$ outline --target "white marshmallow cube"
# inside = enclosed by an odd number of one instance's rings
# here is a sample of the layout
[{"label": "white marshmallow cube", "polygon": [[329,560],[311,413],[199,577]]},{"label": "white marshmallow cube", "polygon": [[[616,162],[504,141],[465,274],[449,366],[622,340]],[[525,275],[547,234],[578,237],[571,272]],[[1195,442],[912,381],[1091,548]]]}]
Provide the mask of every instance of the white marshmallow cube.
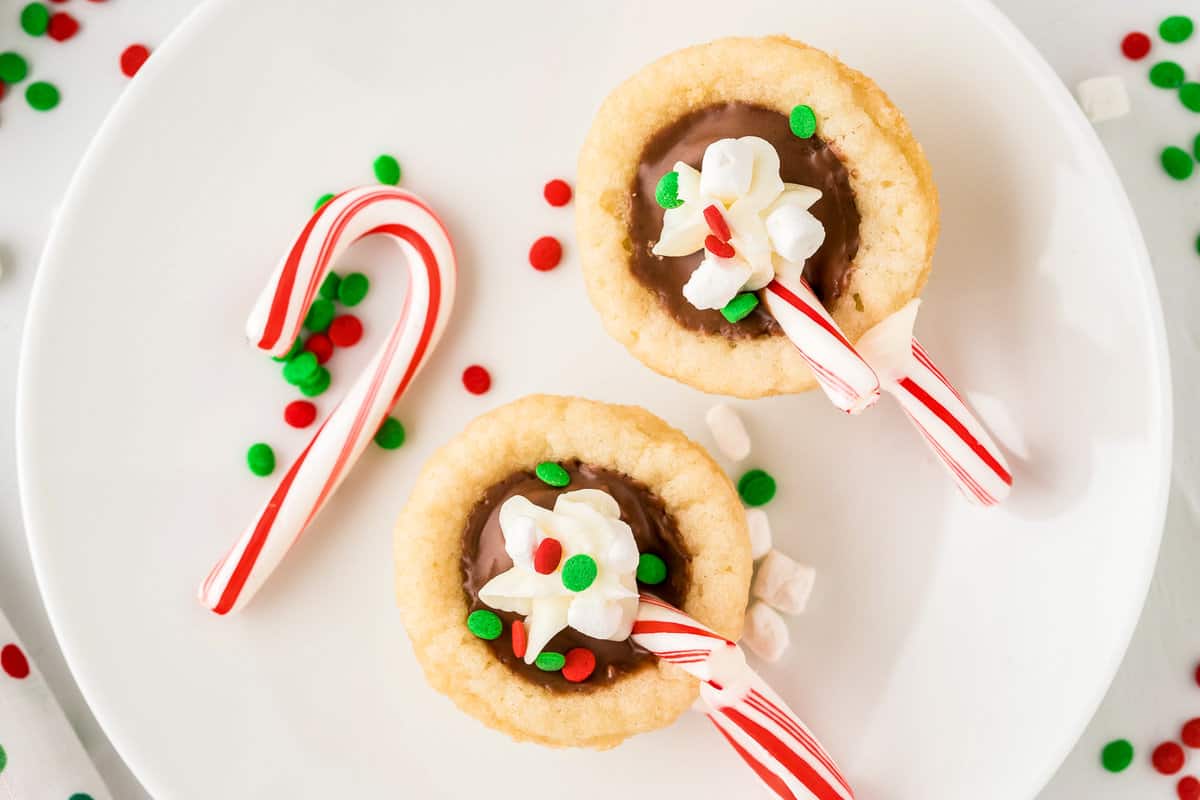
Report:
[{"label": "white marshmallow cube", "polygon": [[772,247],[785,260],[796,263],[802,263],[819,249],[825,238],[825,231],[821,222],[809,211],[797,204],[784,204],[772,211],[767,218],[765,224]]},{"label": "white marshmallow cube", "polygon": [[790,644],[790,635],[784,619],[773,609],[762,602],[756,602],[747,610],[741,643],[767,662],[775,662],[780,659]]},{"label": "white marshmallow cube", "polygon": [[815,582],[816,572],[814,568],[799,563],[776,550],[771,550],[759,565],[752,586],[752,595],[784,613],[799,614],[804,611]]},{"label": "white marshmallow cube", "polygon": [[753,508],[746,511],[746,516],[749,532],[752,559],[756,561],[769,553],[772,548],[772,535],[769,520],[765,511],[758,508]]},{"label": "white marshmallow cube", "polygon": [[734,461],[740,461],[750,456],[751,440],[743,422],[735,410],[726,404],[718,404],[707,410],[705,418],[717,446],[724,455]]},{"label": "white marshmallow cube", "polygon": [[1112,75],[1092,78],[1080,82],[1076,88],[1076,96],[1083,111],[1092,122],[1100,122],[1121,117],[1130,112],[1130,101],[1123,78]]},{"label": "white marshmallow cube", "polygon": [[739,259],[726,259],[708,253],[702,262],[694,271],[682,290],[685,298],[697,309],[721,309],[731,301],[741,290],[752,271],[749,265]]},{"label": "white marshmallow cube", "polygon": [[703,156],[701,165],[700,194],[730,203],[742,196],[748,191],[752,182],[755,157],[753,144],[743,139],[729,139],[717,140],[707,147]]}]

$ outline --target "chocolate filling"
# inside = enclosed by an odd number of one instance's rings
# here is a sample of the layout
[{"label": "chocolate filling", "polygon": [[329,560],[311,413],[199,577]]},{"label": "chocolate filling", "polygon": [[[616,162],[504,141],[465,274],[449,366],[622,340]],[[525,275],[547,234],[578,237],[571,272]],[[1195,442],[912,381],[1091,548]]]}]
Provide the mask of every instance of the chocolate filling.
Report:
[{"label": "chocolate filling", "polygon": [[727,103],[693,111],[656,133],[643,150],[632,189],[632,217],[629,231],[632,243],[631,270],[637,280],[656,294],[669,313],[684,327],[706,333],[718,333],[730,338],[748,338],[782,333],[778,325],[762,304],[739,323],[729,323],[718,310],[698,310],[683,297],[682,288],[704,256],[702,251],[683,257],[658,257],[650,251],[661,234],[664,211],[656,202],[655,191],[659,179],[681,161],[699,170],[705,149],[715,140],[753,135],[765,139],[777,150],[781,161],[781,177],[785,182],[817,187],[823,194],[810,210],[824,225],[826,236],[821,248],[805,263],[804,275],[818,297],[828,307],[845,291],[859,243],[859,216],[847,169],[829,146],[817,136],[802,140],[791,133],[786,114],[744,103]]},{"label": "chocolate filling", "polygon": [[[656,586],[641,586],[677,606],[684,596],[689,583],[689,559],[676,526],[660,500],[646,486],[617,472],[576,462],[563,463],[572,480],[566,488],[554,488],[540,481],[531,470],[518,472],[489,488],[470,514],[464,533],[462,562],[463,584],[470,610],[488,607],[478,597],[479,589],[493,577],[513,566],[505,550],[503,534],[498,519],[500,506],[510,497],[522,495],[537,505],[550,509],[560,494],[584,488],[604,490],[616,500],[621,510],[621,518],[631,527],[641,553],[652,553],[664,559],[668,571],[666,581]],[[586,647],[596,655],[596,668],[590,678],[578,684],[567,681],[560,672],[546,672],[515,657],[511,645],[511,623],[522,616],[493,609],[505,623],[502,636],[487,643],[498,660],[528,681],[560,691],[579,691],[614,682],[623,676],[651,664],[655,658],[628,639],[621,641],[599,640],[582,634],[568,627],[557,634],[544,650],[564,653],[575,647]]]}]

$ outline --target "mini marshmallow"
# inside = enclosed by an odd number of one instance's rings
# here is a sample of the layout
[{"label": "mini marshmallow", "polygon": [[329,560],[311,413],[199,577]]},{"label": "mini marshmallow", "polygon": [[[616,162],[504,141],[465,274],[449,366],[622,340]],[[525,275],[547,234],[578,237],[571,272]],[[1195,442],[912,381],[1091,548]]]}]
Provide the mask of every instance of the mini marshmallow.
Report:
[{"label": "mini marshmallow", "polygon": [[798,614],[804,611],[815,582],[816,571],[812,567],[798,563],[777,550],[771,550],[759,565],[752,586],[752,595],[784,613]]},{"label": "mini marshmallow", "polygon": [[1076,88],[1076,96],[1083,111],[1092,122],[1100,122],[1121,117],[1130,112],[1130,100],[1123,80],[1120,76],[1111,75],[1092,78],[1080,82]]},{"label": "mini marshmallow", "polygon": [[773,248],[787,261],[802,263],[819,249],[825,238],[825,229],[816,217],[798,204],[790,203],[779,206],[766,217],[766,229]]},{"label": "mini marshmallow", "polygon": [[714,256],[710,252],[693,272],[683,289],[684,297],[697,309],[721,309],[735,297],[751,274],[751,267],[739,259],[725,259]]},{"label": "mini marshmallow", "polygon": [[724,404],[717,404],[709,409],[706,413],[705,419],[719,450],[727,457],[734,461],[741,461],[749,456],[751,448],[750,437],[741,419],[733,408]]},{"label": "mini marshmallow", "polygon": [[748,525],[752,559],[756,561],[769,553],[772,548],[772,535],[768,516],[764,510],[756,508],[746,510],[746,517]]},{"label": "mini marshmallow", "polygon": [[780,659],[790,644],[790,635],[785,622],[778,612],[763,602],[755,602],[746,613],[741,643],[767,662],[774,663]]},{"label": "mini marshmallow", "polygon": [[734,139],[730,138],[717,141],[707,147],[702,159],[700,174],[700,194],[727,202],[732,202],[749,190],[753,176],[755,157],[754,146],[743,139]]}]

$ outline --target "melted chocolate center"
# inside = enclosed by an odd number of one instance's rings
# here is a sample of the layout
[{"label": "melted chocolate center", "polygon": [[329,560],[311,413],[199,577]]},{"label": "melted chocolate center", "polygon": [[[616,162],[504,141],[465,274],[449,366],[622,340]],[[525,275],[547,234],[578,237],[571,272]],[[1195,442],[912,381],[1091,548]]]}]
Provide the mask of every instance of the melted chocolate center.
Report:
[{"label": "melted chocolate center", "polygon": [[654,198],[658,180],[680,160],[699,170],[705,149],[715,140],[753,135],[763,138],[775,148],[780,157],[782,181],[816,187],[823,195],[809,210],[823,223],[826,235],[821,248],[806,261],[804,275],[820,300],[828,307],[845,290],[859,244],[859,216],[846,167],[826,143],[817,136],[802,140],[791,133],[787,116],[772,110],[743,103],[729,103],[696,110],[657,132],[644,149],[633,186],[630,234],[632,244],[631,271],[640,283],[655,292],[669,313],[686,328],[733,338],[746,338],[782,333],[778,325],[762,304],[739,323],[729,323],[718,310],[698,310],[683,297],[682,288],[703,258],[703,250],[683,257],[658,257],[650,251],[661,234],[664,212]]},{"label": "melted chocolate center", "polygon": [[[664,559],[668,571],[666,581],[656,586],[639,586],[678,606],[689,584],[689,561],[676,526],[660,500],[644,485],[614,471],[573,462],[563,463],[572,479],[568,487],[554,488],[538,479],[531,470],[518,472],[489,488],[470,514],[464,533],[462,562],[463,584],[470,610],[489,607],[478,598],[479,589],[493,577],[511,568],[512,562],[504,548],[504,538],[498,519],[500,507],[507,498],[519,495],[544,508],[551,509],[560,494],[580,489],[599,489],[613,496],[621,510],[621,519],[631,526],[640,553],[652,553]],[[498,660],[528,681],[560,691],[580,691],[608,684],[633,671],[650,665],[655,658],[628,639],[621,641],[597,640],[568,627],[556,634],[544,650],[565,653],[574,647],[585,647],[596,655],[596,668],[590,678],[578,684],[567,681],[560,672],[546,672],[515,657],[511,645],[511,623],[522,615],[493,609],[505,623],[502,636],[487,643]]]}]

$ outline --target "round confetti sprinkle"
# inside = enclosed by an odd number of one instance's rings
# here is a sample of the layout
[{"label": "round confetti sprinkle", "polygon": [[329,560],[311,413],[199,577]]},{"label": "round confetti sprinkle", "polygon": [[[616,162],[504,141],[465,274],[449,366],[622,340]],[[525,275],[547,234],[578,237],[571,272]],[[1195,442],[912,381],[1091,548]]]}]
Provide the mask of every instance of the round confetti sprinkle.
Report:
[{"label": "round confetti sprinkle", "polygon": [[1179,147],[1169,146],[1162,151],[1160,158],[1162,166],[1169,176],[1176,180],[1184,180],[1192,175],[1194,167],[1193,157]]},{"label": "round confetti sprinkle", "polygon": [[561,653],[551,652],[542,652],[535,658],[535,665],[540,669],[547,672],[554,672],[562,669],[565,663],[565,658]]},{"label": "round confetti sprinkle", "polygon": [[598,569],[596,562],[591,556],[584,554],[578,554],[569,558],[563,563],[561,577],[563,585],[572,592],[581,592],[590,587],[597,577]]},{"label": "round confetti sprinkle", "polygon": [[[1198,685],[1200,685],[1200,664],[1198,664],[1195,669],[1193,676],[1194,682]],[[1200,139],[1200,137],[1197,138]]]},{"label": "round confetti sprinkle", "polygon": [[341,303],[350,307],[356,306],[367,296],[369,289],[369,279],[363,273],[355,272],[343,277],[338,289],[338,298]]},{"label": "round confetti sprinkle", "polygon": [[491,377],[488,371],[483,367],[479,365],[472,365],[465,369],[462,375],[462,382],[467,391],[473,394],[478,395],[484,394],[490,389],[491,383]]},{"label": "round confetti sprinkle", "polygon": [[1189,720],[1184,724],[1181,730],[1181,740],[1187,747],[1195,749],[1200,747],[1200,717]]},{"label": "round confetti sprinkle", "polygon": [[1159,25],[1159,35],[1166,41],[1170,43],[1179,43],[1188,39],[1194,31],[1194,25],[1192,20],[1185,16],[1177,15],[1165,18]]},{"label": "round confetti sprinkle", "polygon": [[319,297],[313,301],[305,318],[304,326],[312,332],[324,332],[329,326],[336,314],[336,309],[333,302],[323,297]]},{"label": "round confetti sprinkle", "polygon": [[0,54],[0,80],[7,84],[14,84],[24,80],[28,73],[28,65],[25,59],[17,53],[9,51]]},{"label": "round confetti sprinkle", "polygon": [[285,407],[284,414],[285,421],[289,426],[300,429],[307,427],[315,421],[317,410],[313,403],[303,400],[297,400],[290,403]]},{"label": "round confetti sprinkle", "polygon": [[796,137],[805,139],[810,138],[816,133],[816,119],[814,111],[810,106],[801,104],[794,107],[789,116],[789,124],[791,131]]},{"label": "round confetti sprinkle", "polygon": [[546,461],[538,464],[535,468],[535,474],[540,480],[549,485],[557,488],[561,488],[570,484],[570,476],[566,469],[554,462]]},{"label": "round confetti sprinkle", "polygon": [[746,317],[759,305],[759,301],[755,293],[745,292],[738,295],[720,310],[722,314],[730,323],[737,323]]},{"label": "round confetti sprinkle", "polygon": [[50,18],[50,11],[44,4],[34,2],[27,5],[22,9],[20,16],[20,25],[25,32],[32,36],[40,36],[46,33]]},{"label": "round confetti sprinkle", "polygon": [[[88,794],[84,793],[75,793],[70,796],[67,800],[93,800],[92,796]],[[94,2],[99,2],[103,0],[91,0]]]},{"label": "round confetti sprinkle", "polygon": [[551,206],[560,207],[567,205],[570,201],[572,196],[572,190],[570,186],[566,181],[559,179],[553,179],[545,184],[543,192],[544,198]]},{"label": "round confetti sprinkle", "polygon": [[6,88],[7,84],[0,80],[0,100],[3,100],[6,92]]},{"label": "round confetti sprinkle", "polygon": [[7,764],[7,756],[6,752],[2,746],[0,746],[0,772],[3,772]]},{"label": "round confetti sprinkle", "polygon": [[[338,290],[341,280],[337,273],[331,271],[326,276],[319,289],[319,295],[324,298],[332,301],[337,299],[338,295]],[[331,194],[324,197],[332,198]]]},{"label": "round confetti sprinkle", "polygon": [[271,356],[272,360],[278,362],[286,362],[290,360],[303,349],[303,345],[299,336],[293,342],[287,353],[282,356]]},{"label": "round confetti sprinkle", "polygon": [[314,354],[319,364],[324,364],[332,357],[334,349],[334,344],[330,336],[323,333],[314,333],[309,336],[304,345],[305,350]]},{"label": "round confetti sprinkle", "polygon": [[1114,773],[1123,771],[1133,762],[1134,748],[1128,740],[1118,739],[1110,742],[1103,747],[1101,754],[1101,761],[1104,768],[1109,771]]},{"label": "round confetti sprinkle", "polygon": [[342,315],[335,318],[329,325],[328,334],[333,344],[339,347],[352,347],[362,339],[363,333],[363,326],[360,320],[354,315]]},{"label": "round confetti sprinkle", "polygon": [[318,396],[327,390],[331,383],[331,373],[324,367],[318,367],[316,372],[310,379],[299,384],[298,387],[302,395],[309,397],[313,397]]},{"label": "round confetti sprinkle", "polygon": [[485,609],[477,609],[469,614],[467,621],[467,626],[471,633],[479,638],[487,640],[495,640],[500,636],[503,630],[503,624],[499,616],[492,611]]},{"label": "round confetti sprinkle", "polygon": [[570,682],[579,683],[587,679],[594,672],[596,664],[595,655],[588,648],[578,647],[566,652],[562,669],[563,677]]},{"label": "round confetti sprinkle", "polygon": [[1152,753],[1151,760],[1154,769],[1165,775],[1175,774],[1182,768],[1185,760],[1185,754],[1180,745],[1174,742],[1163,742],[1156,747]]},{"label": "round confetti sprinkle", "polygon": [[60,103],[60,92],[54,85],[47,82],[39,81],[31,84],[26,88],[25,96],[27,101],[32,108],[39,111],[47,111],[52,109]]},{"label": "round confetti sprinkle", "polygon": [[753,469],[742,475],[737,484],[739,494],[746,505],[754,507],[764,505],[772,500],[776,492],[776,482],[770,474],[760,469]]},{"label": "round confetti sprinkle", "polygon": [[1125,57],[1134,61],[1142,59],[1150,52],[1151,46],[1151,40],[1147,35],[1141,32],[1131,32],[1122,39],[1121,46],[1121,50]]},{"label": "round confetti sprinkle", "polygon": [[1200,112],[1200,83],[1184,83],[1179,89],[1179,96],[1182,103],[1185,107],[1194,112]]},{"label": "round confetti sprinkle", "polygon": [[657,203],[664,209],[673,209],[683,205],[683,201],[678,196],[678,172],[671,171],[666,173],[661,177],[656,185],[655,195]]},{"label": "round confetti sprinkle", "polygon": [[80,30],[80,23],[71,15],[64,12],[58,12],[53,14],[50,18],[47,29],[47,33],[50,38],[56,41],[61,42],[66,41],[74,36]]},{"label": "round confetti sprinkle", "polygon": [[516,658],[523,659],[526,653],[528,637],[523,621],[519,619],[512,621],[510,635],[512,651]]},{"label": "round confetti sprinkle", "polygon": [[150,55],[149,49],[145,46],[141,44],[131,44],[121,53],[119,62],[122,73],[126,76],[132,78],[139,71]]},{"label": "round confetti sprinkle", "polygon": [[1154,65],[1149,72],[1150,83],[1160,88],[1176,88],[1183,83],[1185,75],[1183,68],[1177,63],[1170,61],[1162,61]]},{"label": "round confetti sprinkle", "polygon": [[320,196],[314,204],[313,208],[314,212],[318,211],[335,197],[335,195],[331,193],[327,193]]},{"label": "round confetti sprinkle", "polygon": [[21,649],[18,645],[10,643],[0,649],[0,669],[3,669],[4,673],[15,679],[25,679],[30,673],[29,662]]},{"label": "round confetti sprinkle", "polygon": [[666,579],[667,571],[665,563],[661,557],[650,553],[643,553],[639,557],[636,573],[637,581],[649,585],[659,585]]},{"label": "round confetti sprinkle", "polygon": [[269,476],[274,470],[276,461],[272,448],[264,443],[256,443],[247,450],[247,464],[252,473],[258,476]]},{"label": "round confetti sprinkle", "polygon": [[314,354],[306,351],[297,355],[285,364],[283,370],[283,377],[289,384],[298,385],[312,379],[319,367],[318,357]]},{"label": "round confetti sprinkle", "polygon": [[548,271],[557,267],[561,260],[562,254],[562,247],[559,241],[553,237],[543,236],[535,241],[530,249],[528,258],[531,266],[538,271]]},{"label": "round confetti sprinkle", "polygon": [[[1193,142],[1193,155],[1200,156],[1200,134],[1198,134]],[[1198,672],[1197,683],[1200,683],[1200,667],[1197,668]]]},{"label": "round confetti sprinkle", "polygon": [[536,572],[543,575],[550,574],[558,567],[562,554],[562,544],[555,538],[546,538],[540,542],[534,552],[533,565]]},{"label": "round confetti sprinkle", "polygon": [[377,445],[384,449],[390,450],[399,448],[404,443],[406,435],[403,425],[393,417],[389,416],[383,422],[375,435],[374,440]]},{"label": "round confetti sprinkle", "polygon": [[1193,776],[1185,776],[1179,780],[1176,786],[1176,790],[1179,800],[1200,800],[1200,780]]},{"label": "round confetti sprinkle", "polygon": [[397,159],[388,154],[384,154],[377,157],[373,164],[374,172],[378,181],[383,184],[390,185],[395,185],[399,183],[402,174],[401,167]]}]

